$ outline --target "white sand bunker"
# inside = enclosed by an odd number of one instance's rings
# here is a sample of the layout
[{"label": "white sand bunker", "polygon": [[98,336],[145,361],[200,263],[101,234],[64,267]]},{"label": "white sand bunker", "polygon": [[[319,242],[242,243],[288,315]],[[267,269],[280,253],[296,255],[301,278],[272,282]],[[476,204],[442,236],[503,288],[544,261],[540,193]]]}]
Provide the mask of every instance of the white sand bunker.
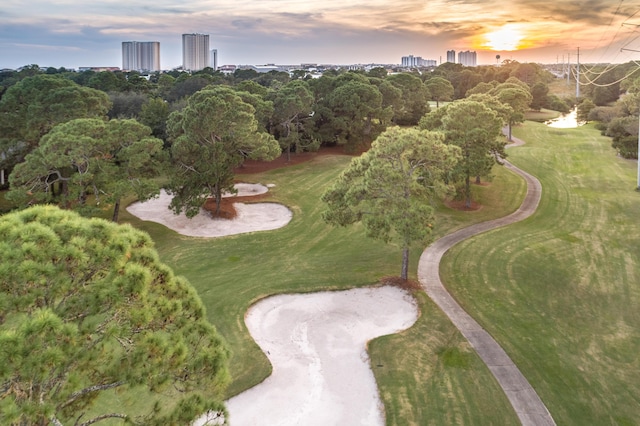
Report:
[{"label": "white sand bunker", "polygon": [[[133,203],[126,210],[140,219],[159,223],[183,235],[198,237],[217,237],[252,232],[278,229],[288,224],[292,218],[292,212],[286,206],[275,203],[233,203],[238,215],[233,219],[212,218],[210,214],[203,209],[194,218],[188,219],[185,214],[175,215],[168,207],[172,197],[162,190],[159,197],[143,202]],[[237,196],[246,196],[262,194],[268,191],[267,185],[242,183],[235,185],[237,192]],[[233,196],[231,193],[226,196]]]},{"label": "white sand bunker", "polygon": [[[296,295],[282,295],[266,298],[252,307],[245,318],[250,332],[272,363],[274,372],[262,383],[227,401],[231,424],[235,426],[262,425],[368,425],[384,425],[384,413],[366,350],[367,342],[373,338],[407,329],[417,320],[418,312],[414,299],[405,291],[395,287],[386,286],[377,288],[365,288],[346,291]],[[205,419],[201,418],[198,424],[203,424]]]}]

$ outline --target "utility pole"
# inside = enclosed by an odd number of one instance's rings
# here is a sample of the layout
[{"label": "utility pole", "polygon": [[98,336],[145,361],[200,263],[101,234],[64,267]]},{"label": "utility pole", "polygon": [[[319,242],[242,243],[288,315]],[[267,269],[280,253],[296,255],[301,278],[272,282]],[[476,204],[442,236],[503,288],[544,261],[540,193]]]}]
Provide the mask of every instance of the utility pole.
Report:
[{"label": "utility pole", "polygon": [[[637,172],[637,185],[636,190],[640,192],[640,116],[639,119],[639,126],[638,145],[638,153]],[[640,115],[640,110],[639,113]]]},{"label": "utility pole", "polygon": [[[640,192],[640,105],[639,108],[639,124],[638,145],[638,157],[637,176],[637,185],[636,190]],[[621,51],[625,51],[640,52],[640,51],[630,49],[622,48]]]},{"label": "utility pole", "polygon": [[577,57],[576,78],[576,100],[578,100],[580,96],[580,49],[578,46],[577,51]]},{"label": "utility pole", "polygon": [[567,58],[567,85],[571,84],[570,83],[571,68],[570,61],[570,53],[569,51]]}]

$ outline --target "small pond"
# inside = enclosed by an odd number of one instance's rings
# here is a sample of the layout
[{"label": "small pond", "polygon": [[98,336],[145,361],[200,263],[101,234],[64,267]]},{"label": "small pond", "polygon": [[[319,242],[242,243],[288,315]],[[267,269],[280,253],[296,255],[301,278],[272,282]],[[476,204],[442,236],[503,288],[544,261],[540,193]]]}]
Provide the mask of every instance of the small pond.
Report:
[{"label": "small pond", "polygon": [[559,117],[545,122],[546,126],[557,128],[576,128],[586,123],[577,120],[577,108],[573,108],[568,114],[564,114]]}]

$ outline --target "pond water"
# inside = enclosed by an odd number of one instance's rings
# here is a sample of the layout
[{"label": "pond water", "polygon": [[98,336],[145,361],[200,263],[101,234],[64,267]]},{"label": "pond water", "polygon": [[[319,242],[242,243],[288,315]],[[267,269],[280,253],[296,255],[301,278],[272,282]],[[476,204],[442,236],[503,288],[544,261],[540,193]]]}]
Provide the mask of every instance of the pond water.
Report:
[{"label": "pond water", "polygon": [[550,127],[559,128],[576,128],[586,123],[577,120],[577,108],[573,108],[570,113],[561,115],[560,117],[550,120],[546,121],[545,124]]}]

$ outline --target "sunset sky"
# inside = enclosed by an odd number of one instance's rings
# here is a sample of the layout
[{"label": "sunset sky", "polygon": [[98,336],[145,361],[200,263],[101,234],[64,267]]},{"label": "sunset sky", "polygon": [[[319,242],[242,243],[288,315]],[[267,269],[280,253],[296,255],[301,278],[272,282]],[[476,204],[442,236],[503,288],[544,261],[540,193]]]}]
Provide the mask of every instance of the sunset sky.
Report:
[{"label": "sunset sky", "polygon": [[446,50],[477,50],[479,64],[496,64],[496,55],[522,62],[557,63],[570,55],[573,63],[579,46],[582,63],[640,61],[640,53],[621,49],[640,50],[640,1],[600,0],[575,1],[557,0],[366,0],[192,0],[188,1],[168,0],[0,0],[0,68],[15,68],[29,64],[37,64],[43,67],[122,66],[121,41],[159,41],[161,46],[161,63],[163,70],[181,66],[181,33],[209,33],[211,48],[218,48],[219,64],[267,64],[331,63],[335,64],[378,63],[399,64],[402,56],[413,55],[440,62],[446,60]]}]

